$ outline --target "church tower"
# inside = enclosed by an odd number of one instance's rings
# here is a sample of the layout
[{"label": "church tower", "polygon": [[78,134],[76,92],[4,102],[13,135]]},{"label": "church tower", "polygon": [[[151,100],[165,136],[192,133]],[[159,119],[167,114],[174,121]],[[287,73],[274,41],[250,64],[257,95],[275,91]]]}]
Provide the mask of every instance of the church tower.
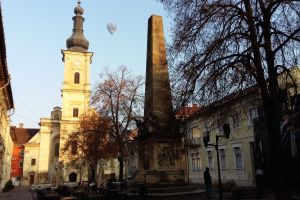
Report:
[{"label": "church tower", "polygon": [[[62,149],[64,145],[65,139],[73,132],[77,131],[79,123],[79,116],[87,112],[89,108],[91,88],[90,81],[90,65],[92,61],[91,59],[94,53],[88,51],[89,44],[88,40],[84,37],[83,32],[84,32],[83,27],[84,18],[83,17],[84,10],[80,5],[80,0],[77,5],[74,10],[75,15],[73,18],[73,34],[68,38],[66,42],[67,50],[62,50],[64,66],[64,78],[61,91],[62,101],[62,110],[60,136],[60,149]],[[59,160],[63,161],[65,158],[61,155]]]}]

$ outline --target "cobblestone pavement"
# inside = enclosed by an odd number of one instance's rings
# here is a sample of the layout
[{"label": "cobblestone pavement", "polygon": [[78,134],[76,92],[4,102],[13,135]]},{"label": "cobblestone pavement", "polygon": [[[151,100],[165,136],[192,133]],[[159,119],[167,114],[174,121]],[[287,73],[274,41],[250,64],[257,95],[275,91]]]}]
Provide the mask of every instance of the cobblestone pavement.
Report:
[{"label": "cobblestone pavement", "polygon": [[0,192],[0,200],[35,200],[32,195],[29,189],[29,187],[24,187],[20,186],[22,187],[16,187],[12,190],[9,192]]},{"label": "cobblestone pavement", "polygon": [[[10,191],[12,192],[3,193],[5,192],[0,192],[0,200],[36,200],[36,196],[35,193],[31,193],[29,189],[29,187],[17,187],[14,189]],[[206,200],[208,199],[203,190],[201,191],[203,192],[192,194],[186,194],[188,195],[183,194],[167,196],[160,196],[162,197],[157,196],[153,196],[149,199],[158,200]],[[219,200],[218,192],[217,191],[212,193],[211,198],[210,200]],[[271,195],[268,195],[261,199],[264,200],[273,200],[275,196]],[[228,198],[229,192],[228,194],[224,193],[224,200],[228,200],[231,198]]]}]

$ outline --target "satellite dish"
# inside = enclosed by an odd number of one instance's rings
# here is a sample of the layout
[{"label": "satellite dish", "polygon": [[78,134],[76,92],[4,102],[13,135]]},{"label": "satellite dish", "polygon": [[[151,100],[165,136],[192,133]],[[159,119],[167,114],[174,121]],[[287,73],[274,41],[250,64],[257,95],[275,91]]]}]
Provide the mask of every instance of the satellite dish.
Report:
[{"label": "satellite dish", "polygon": [[117,25],[113,23],[109,23],[108,25],[107,23],[107,29],[112,36],[116,31],[117,29]]}]

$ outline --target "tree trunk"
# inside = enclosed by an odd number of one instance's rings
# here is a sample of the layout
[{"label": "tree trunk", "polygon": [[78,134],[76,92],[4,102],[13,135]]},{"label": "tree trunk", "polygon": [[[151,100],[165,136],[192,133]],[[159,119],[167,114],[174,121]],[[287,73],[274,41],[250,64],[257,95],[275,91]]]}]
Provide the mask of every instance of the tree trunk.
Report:
[{"label": "tree trunk", "polygon": [[266,160],[267,164],[267,169],[271,171],[270,175],[271,175],[272,186],[275,191],[275,196],[277,200],[283,200],[288,199],[288,191],[286,175],[286,165],[287,161],[283,158],[287,155],[283,155],[283,151],[282,146],[280,142],[280,139],[281,107],[278,96],[270,96],[269,101],[264,103],[266,117],[266,121],[268,129],[268,136],[270,143],[270,149],[271,151],[269,156]]},{"label": "tree trunk", "polygon": [[96,166],[94,165],[90,165],[90,167],[91,173],[89,182],[92,183],[96,182],[95,181],[96,173]]}]

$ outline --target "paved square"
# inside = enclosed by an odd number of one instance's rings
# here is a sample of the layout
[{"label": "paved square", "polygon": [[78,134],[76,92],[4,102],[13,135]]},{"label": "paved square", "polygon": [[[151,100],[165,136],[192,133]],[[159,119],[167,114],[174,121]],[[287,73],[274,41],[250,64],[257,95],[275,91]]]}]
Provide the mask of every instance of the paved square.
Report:
[{"label": "paved square", "polygon": [[0,200],[35,200],[32,195],[30,191],[29,187],[15,187],[15,189],[14,189],[9,192],[0,192]]}]

